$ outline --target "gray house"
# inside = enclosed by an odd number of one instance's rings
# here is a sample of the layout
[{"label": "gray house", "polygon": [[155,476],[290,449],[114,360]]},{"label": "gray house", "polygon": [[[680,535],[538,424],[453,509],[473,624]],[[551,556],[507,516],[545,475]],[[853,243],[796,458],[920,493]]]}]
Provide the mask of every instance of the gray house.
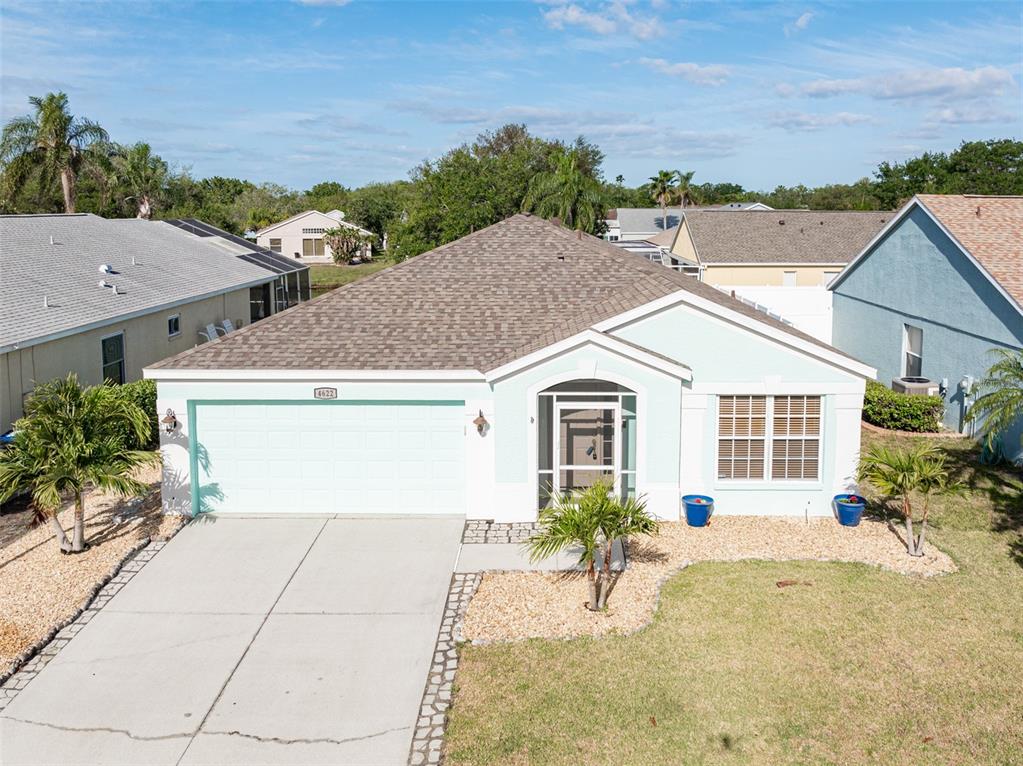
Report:
[{"label": "gray house", "polygon": [[[964,419],[977,394],[975,383],[982,378],[994,360],[990,352],[994,348],[1023,349],[1023,197],[956,195],[917,195],[893,219],[828,286],[833,292],[833,345],[877,369],[879,380],[886,383],[902,377],[921,377],[933,381],[946,401],[945,426],[968,433],[973,427]],[[1019,457],[1021,427],[1004,436],[1003,444],[1010,454]]]}]

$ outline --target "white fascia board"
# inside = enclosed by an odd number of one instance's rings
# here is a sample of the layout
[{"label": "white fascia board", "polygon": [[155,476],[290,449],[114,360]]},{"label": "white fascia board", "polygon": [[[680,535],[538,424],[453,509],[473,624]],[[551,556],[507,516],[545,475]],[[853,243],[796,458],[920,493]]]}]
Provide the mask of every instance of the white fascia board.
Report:
[{"label": "white fascia board", "polygon": [[681,363],[674,363],[591,328],[487,372],[486,381],[493,383],[531,366],[568,352],[586,344],[593,344],[658,370],[673,377],[688,381],[692,380],[692,370]]},{"label": "white fascia board", "polygon": [[48,334],[39,336],[0,347],[0,353],[7,353],[11,351],[22,349],[67,337],[152,314],[157,313],[239,290],[271,282],[281,275],[269,273],[266,277],[223,288],[217,290],[122,314]]},{"label": "white fascia board", "polygon": [[[843,268],[848,264],[839,262],[800,262],[796,263],[778,262],[709,262],[705,264],[706,268],[710,269],[718,267],[751,267],[755,268],[764,267],[788,267],[825,268],[831,266]],[[753,287],[759,287],[764,285],[749,285]]]},{"label": "white fascia board", "polygon": [[226,369],[207,369],[161,368],[157,367],[143,369],[143,378],[161,381],[261,381],[265,382],[284,381],[414,381],[419,382],[444,381],[482,382],[487,378],[477,370],[324,370]]},{"label": "white fascia board", "polygon": [[876,379],[876,369],[847,357],[833,350],[802,339],[789,333],[684,290],[680,290],[634,309],[596,324],[593,329],[608,333],[653,314],[681,303],[685,304],[791,348],[866,378]]}]

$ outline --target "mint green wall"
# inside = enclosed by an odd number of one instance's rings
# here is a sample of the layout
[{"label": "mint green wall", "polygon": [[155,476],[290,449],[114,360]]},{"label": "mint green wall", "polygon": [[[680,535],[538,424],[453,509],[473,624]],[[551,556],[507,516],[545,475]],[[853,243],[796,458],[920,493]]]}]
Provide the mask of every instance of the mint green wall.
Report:
[{"label": "mint green wall", "polygon": [[563,374],[582,379],[592,378],[614,380],[613,374],[633,381],[642,389],[636,392],[645,400],[645,419],[640,417],[637,436],[645,446],[646,481],[651,482],[674,482],[678,480],[682,381],[599,347],[588,344],[563,355],[529,368],[495,384],[496,479],[498,483],[527,482],[530,462],[528,446],[529,430],[537,427],[529,422],[529,389],[554,376]]},{"label": "mint green wall", "polygon": [[815,382],[845,382],[857,380],[857,377],[826,362],[812,358],[803,353],[787,349],[773,341],[757,337],[749,331],[710,317],[698,310],[685,306],[676,306],[632,324],[615,330],[613,334],[688,365],[692,369],[694,385],[725,382],[763,381],[766,376],[780,376],[784,380]]}]

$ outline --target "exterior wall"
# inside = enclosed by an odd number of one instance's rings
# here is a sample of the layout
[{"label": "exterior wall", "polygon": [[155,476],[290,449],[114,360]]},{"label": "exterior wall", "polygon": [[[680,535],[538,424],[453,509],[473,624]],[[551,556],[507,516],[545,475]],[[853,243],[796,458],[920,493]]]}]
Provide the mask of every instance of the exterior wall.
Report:
[{"label": "exterior wall", "polygon": [[[615,330],[613,334],[688,364],[693,371],[693,383],[682,391],[680,494],[701,493],[715,497],[716,512],[727,514],[808,515],[830,515],[832,495],[854,489],[860,444],[860,421],[865,380],[835,366],[733,326],[726,321],[686,306],[678,306]],[[717,479],[717,396],[723,394],[798,394],[821,395],[823,400],[821,477],[816,481],[741,481]]]},{"label": "exterior wall", "polygon": [[[101,339],[120,332],[124,333],[125,365],[125,381],[140,380],[144,367],[193,347],[204,340],[197,334],[209,323],[220,324],[228,317],[238,326],[249,323],[249,287],[206,299],[138,317],[44,343],[12,351],[0,356],[0,432],[8,430],[13,422],[22,415],[23,397],[32,391],[36,382],[43,382],[75,372],[83,384],[92,385],[102,383]],[[167,333],[167,319],[176,314],[180,316],[180,334],[171,338]]]},{"label": "exterior wall", "polygon": [[832,343],[832,302],[833,294],[824,287],[803,287],[720,285],[719,288],[740,298],[764,308],[790,322],[798,329],[828,344]]},{"label": "exterior wall", "polygon": [[843,269],[843,264],[829,265],[798,265],[788,266],[784,265],[720,266],[708,264],[704,266],[702,281],[715,286],[784,286],[784,272],[796,272],[796,287],[824,287]]},{"label": "exterior wall", "polygon": [[[319,212],[315,212],[298,218],[257,236],[257,244],[263,247],[270,248],[270,239],[281,239],[281,255],[307,263],[333,263],[331,249],[325,244],[323,257],[302,257],[304,239],[322,239],[323,234],[303,234],[302,229],[307,228],[313,228],[332,229],[345,224]],[[365,254],[369,255],[370,246],[366,245]]]},{"label": "exterior wall", "polygon": [[698,259],[689,230],[687,221],[683,220],[680,224],[680,228],[671,249],[672,254],[697,264]]},{"label": "exterior wall", "polygon": [[[903,325],[909,324],[923,329],[922,375],[935,381],[948,380],[944,425],[956,430],[964,430],[963,416],[972,402],[957,385],[966,374],[980,380],[993,361],[989,353],[995,347],[1019,349],[1023,346],[1023,316],[973,264],[924,212],[915,207],[834,288],[834,345],[878,369],[878,380],[885,384],[902,375]],[[1018,450],[1020,427],[1006,436],[1005,447]]]}]

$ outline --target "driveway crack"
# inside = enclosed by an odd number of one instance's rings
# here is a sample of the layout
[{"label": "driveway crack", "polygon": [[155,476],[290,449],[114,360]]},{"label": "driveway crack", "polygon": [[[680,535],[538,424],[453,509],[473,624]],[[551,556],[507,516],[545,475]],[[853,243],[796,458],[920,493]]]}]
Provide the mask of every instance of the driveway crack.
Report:
[{"label": "driveway crack", "polygon": [[10,716],[0,716],[3,719],[59,731],[82,733],[106,733],[122,735],[132,740],[141,741],[156,741],[176,739],[191,737],[195,736],[196,730],[178,733],[159,735],[145,735],[135,734],[128,730],[109,727],[78,727],[62,725]]},{"label": "driveway crack", "polygon": [[240,737],[266,743],[274,743],[287,745],[298,744],[334,744],[339,745],[376,738],[395,732],[408,731],[410,727],[405,726],[387,729],[370,734],[339,739],[326,737],[310,738],[289,738],[264,736],[240,732],[236,730],[228,731],[216,731],[202,730],[202,735],[212,735]]}]

